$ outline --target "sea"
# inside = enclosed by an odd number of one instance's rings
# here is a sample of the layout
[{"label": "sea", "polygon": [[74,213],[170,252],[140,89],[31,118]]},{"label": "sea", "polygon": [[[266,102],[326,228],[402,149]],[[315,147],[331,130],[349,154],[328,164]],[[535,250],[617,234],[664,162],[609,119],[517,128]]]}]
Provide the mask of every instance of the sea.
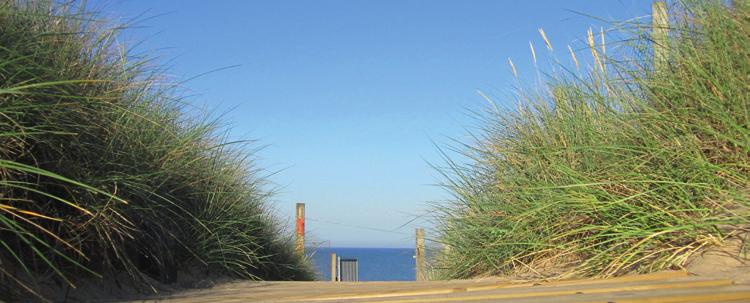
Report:
[{"label": "sea", "polygon": [[310,256],[316,271],[318,280],[330,281],[330,253],[336,253],[337,257],[346,258],[353,258],[358,260],[359,268],[359,281],[415,281],[415,269],[414,248],[355,248],[333,247],[306,248],[308,256]]}]

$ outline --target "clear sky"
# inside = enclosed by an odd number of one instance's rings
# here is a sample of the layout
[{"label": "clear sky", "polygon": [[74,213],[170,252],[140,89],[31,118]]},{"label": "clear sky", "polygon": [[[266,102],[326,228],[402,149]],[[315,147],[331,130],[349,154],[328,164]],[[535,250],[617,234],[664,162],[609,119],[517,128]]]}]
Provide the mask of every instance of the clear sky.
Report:
[{"label": "clear sky", "polygon": [[426,217],[431,203],[447,200],[450,195],[435,185],[441,179],[428,163],[443,163],[434,144],[449,145],[452,138],[467,142],[467,131],[477,126],[468,113],[488,105],[476,92],[480,89],[501,105],[513,105],[512,91],[516,83],[506,60],[511,57],[521,75],[536,75],[528,43],[534,42],[538,57],[547,53],[537,29],[544,28],[561,60],[568,58],[566,44],[581,47],[580,41],[590,25],[598,29],[603,23],[582,13],[610,20],[621,20],[649,14],[651,0],[577,1],[348,1],[198,1],[102,0],[88,3],[114,20],[125,21],[134,18],[141,20],[124,34],[126,46],[140,42],[136,50],[156,57],[175,81],[202,75],[183,84],[191,92],[190,103],[220,116],[231,127],[230,138],[259,139],[259,165],[271,172],[279,171],[269,178],[280,189],[272,204],[285,224],[291,227],[295,202],[306,202],[308,238],[315,241],[330,241],[323,245],[367,247],[412,247],[414,227],[431,226]]}]

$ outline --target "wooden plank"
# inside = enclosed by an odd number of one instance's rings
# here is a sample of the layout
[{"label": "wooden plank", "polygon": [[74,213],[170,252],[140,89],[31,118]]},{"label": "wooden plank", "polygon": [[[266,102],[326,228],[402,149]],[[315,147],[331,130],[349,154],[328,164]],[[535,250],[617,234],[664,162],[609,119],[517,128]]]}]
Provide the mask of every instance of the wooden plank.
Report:
[{"label": "wooden plank", "polygon": [[[398,299],[409,299],[413,302],[488,301],[507,299],[516,302],[537,302],[541,303],[574,302],[580,303],[609,302],[691,302],[717,302],[721,298],[728,301],[745,299],[750,290],[747,286],[717,285],[716,283],[700,284],[694,282],[684,283],[670,283],[665,287],[659,287],[663,284],[627,286],[619,286],[609,292],[603,292],[599,287],[594,290],[578,289],[571,287],[564,292],[551,293],[535,287],[529,287],[525,289],[515,289],[501,290],[507,292],[500,294],[486,294],[482,296],[470,296],[447,294],[453,298],[424,296]],[[188,297],[177,299],[176,302],[245,302],[249,301],[270,302],[307,302],[307,300],[293,301],[277,297],[259,297],[256,289],[246,289],[230,293]],[[382,299],[374,299],[364,299],[368,302],[400,302],[404,300]],[[362,302],[361,299],[336,300],[336,302]],[[715,294],[730,294],[717,298]],[[537,293],[532,296],[528,293],[543,292],[541,296]],[[515,293],[506,293],[511,290]],[[716,298],[712,301],[708,298]],[[294,291],[289,289],[285,291]]]},{"label": "wooden plank", "polygon": [[[515,284],[506,286],[507,287],[527,287],[532,285],[555,286],[591,285],[602,284],[622,283],[631,282],[647,281],[668,280],[688,277],[689,273],[686,271],[662,271],[655,273],[623,276],[611,278],[599,279],[575,279],[559,280],[547,282],[531,282]],[[475,290],[484,290],[481,286],[473,289]]]},{"label": "wooden plank", "polygon": [[179,294],[171,297],[139,302],[177,302],[182,303],[205,302],[323,302],[327,303],[338,302],[356,303],[360,302],[405,303],[430,302],[494,302],[503,300],[522,303],[557,303],[561,302],[582,303],[607,302],[627,303],[644,302],[702,302],[739,301],[750,302],[750,285],[735,285],[729,280],[715,280],[701,277],[689,276],[685,272],[674,271],[599,280],[571,280],[542,283],[515,283],[511,281],[498,279],[415,282],[393,282],[333,283],[320,281],[310,282],[247,282],[222,284],[207,290],[198,290]]},{"label": "wooden plank", "polygon": [[[739,291],[737,292],[718,292],[720,293],[713,292],[700,294],[671,295],[625,299],[618,299],[615,303],[705,303],[712,303],[732,301],[746,302],[750,301],[750,291]],[[596,301],[590,301],[586,303],[613,303],[610,301],[598,300]]]},{"label": "wooden plank", "polygon": [[[697,302],[737,302],[737,297],[743,297],[742,292],[750,292],[750,287],[743,285],[731,285],[729,286],[696,288],[684,289],[672,289],[656,290],[640,292],[617,292],[598,294],[580,294],[557,296],[518,298],[503,300],[490,300],[470,301],[467,303],[501,302],[524,303],[597,303],[614,302],[618,303],[625,302],[629,303],[640,302],[658,302],[665,301],[669,302],[674,301],[678,302],[695,300]],[[733,294],[723,299],[708,300],[716,294]],[[364,301],[335,301],[338,302],[355,303]],[[366,300],[366,302],[378,302],[375,300]],[[427,297],[424,302],[431,301]],[[679,298],[671,301],[670,298]],[[747,299],[743,302],[749,302]]]},{"label": "wooden plank", "polygon": [[560,296],[582,294],[602,294],[616,292],[638,292],[668,289],[688,289],[704,287],[715,287],[731,285],[732,280],[710,280],[704,281],[677,283],[663,283],[647,285],[623,286],[617,286],[597,288],[577,289],[568,289],[548,291],[541,291],[537,289],[528,289],[528,291],[509,293],[498,293],[466,296],[454,297],[438,297],[398,299],[377,301],[384,303],[410,303],[433,302],[455,302],[499,300],[504,299],[515,299],[541,297]]},{"label": "wooden plank", "polygon": [[[484,283],[473,283],[463,286],[459,284],[451,287],[450,285],[437,285],[432,287],[428,284],[417,290],[405,290],[401,289],[373,292],[364,287],[361,288],[362,292],[354,292],[341,294],[316,296],[300,296],[295,298],[301,300],[318,301],[352,299],[379,298],[406,296],[449,294],[453,293],[491,290],[507,288],[518,288],[536,286],[575,286],[624,283],[629,282],[640,282],[664,280],[687,277],[688,273],[684,271],[665,271],[650,274],[627,276],[605,279],[565,280],[537,283],[510,283],[506,282]],[[419,288],[416,284],[413,288]]]}]

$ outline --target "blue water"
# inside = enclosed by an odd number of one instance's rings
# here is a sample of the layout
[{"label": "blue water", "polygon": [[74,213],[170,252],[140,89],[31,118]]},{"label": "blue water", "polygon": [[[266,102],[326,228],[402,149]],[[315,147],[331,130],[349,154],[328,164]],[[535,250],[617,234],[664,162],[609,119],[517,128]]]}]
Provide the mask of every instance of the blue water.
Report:
[{"label": "blue water", "polygon": [[359,281],[411,281],[415,280],[415,270],[414,249],[404,248],[308,248],[307,252],[311,257],[319,280],[330,281],[330,253],[335,252],[339,258],[354,258],[358,259],[359,267]]}]

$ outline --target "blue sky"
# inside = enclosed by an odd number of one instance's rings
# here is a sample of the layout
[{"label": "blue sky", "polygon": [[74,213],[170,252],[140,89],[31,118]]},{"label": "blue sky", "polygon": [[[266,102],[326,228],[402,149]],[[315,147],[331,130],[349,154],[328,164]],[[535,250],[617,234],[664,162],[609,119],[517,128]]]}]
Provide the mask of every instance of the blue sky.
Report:
[{"label": "blue sky", "polygon": [[449,194],[435,185],[441,179],[428,163],[443,163],[434,144],[447,145],[454,139],[468,141],[467,131],[478,126],[468,113],[488,105],[476,92],[480,89],[502,106],[513,105],[513,87],[517,86],[506,59],[512,58],[523,80],[536,77],[528,42],[534,42],[539,58],[548,54],[537,30],[544,27],[561,61],[568,60],[566,44],[581,47],[580,41],[590,25],[598,29],[602,22],[576,11],[612,21],[648,15],[651,1],[395,1],[192,1],[105,0],[88,3],[116,21],[141,20],[123,34],[125,46],[136,46],[136,51],[157,57],[156,63],[166,65],[169,77],[176,81],[203,75],[182,84],[192,95],[187,99],[195,108],[208,110],[231,127],[230,138],[257,139],[265,148],[258,153],[260,166],[275,174],[269,178],[280,189],[272,204],[285,224],[291,226],[295,202],[306,202],[309,240],[330,241],[323,245],[366,247],[413,247],[413,228],[431,225],[425,216],[431,204],[451,198]]}]

